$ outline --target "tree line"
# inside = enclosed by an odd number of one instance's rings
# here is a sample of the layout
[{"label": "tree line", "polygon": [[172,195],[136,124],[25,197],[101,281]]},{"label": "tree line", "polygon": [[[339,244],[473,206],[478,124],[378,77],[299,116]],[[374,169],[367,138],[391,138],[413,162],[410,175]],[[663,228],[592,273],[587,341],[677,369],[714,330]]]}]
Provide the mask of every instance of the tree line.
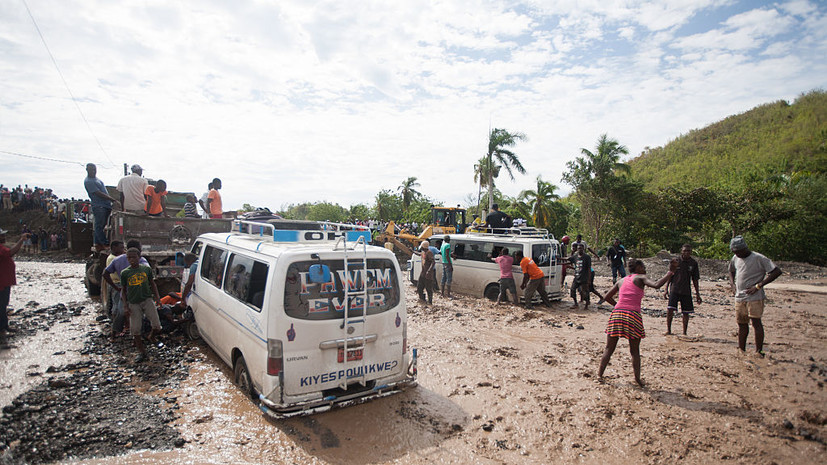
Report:
[{"label": "tree line", "polygon": [[[489,130],[487,151],[473,166],[473,177],[478,192],[466,194],[463,205],[470,213],[484,217],[494,203],[513,218],[525,218],[531,226],[546,228],[557,237],[581,233],[599,250],[605,249],[615,236],[638,256],[649,256],[663,249],[676,253],[684,243],[690,243],[699,257],[729,259],[728,241],[735,235],[744,235],[751,247],[777,260],[793,260],[827,266],[827,92],[814,91],[801,95],[792,106],[783,101],[765,105],[679,137],[662,148],[646,149],[640,156],[624,164],[622,157],[628,155],[628,148],[606,134],[599,135],[593,149],[581,148],[579,155],[567,163],[561,181],[573,188],[571,195],[560,199],[557,186],[537,175],[534,186],[511,198],[496,186],[501,176],[527,173],[516,152],[518,143],[528,138],[524,133],[498,128]],[[418,177],[410,176],[393,189],[384,189],[376,194],[371,204],[357,204],[347,208],[326,202],[286,205],[279,213],[288,218],[339,221],[370,218],[386,221],[429,223],[431,205],[444,205],[419,191]]]}]

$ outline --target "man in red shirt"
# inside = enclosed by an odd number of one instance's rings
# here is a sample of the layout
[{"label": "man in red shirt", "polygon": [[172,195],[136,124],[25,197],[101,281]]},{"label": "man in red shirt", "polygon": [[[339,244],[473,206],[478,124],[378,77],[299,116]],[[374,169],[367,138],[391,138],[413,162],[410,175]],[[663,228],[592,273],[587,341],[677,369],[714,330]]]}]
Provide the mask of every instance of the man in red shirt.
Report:
[{"label": "man in red shirt", "polygon": [[520,264],[524,277],[520,287],[525,291],[524,297],[525,301],[525,306],[528,310],[532,308],[532,299],[535,292],[539,293],[543,302],[548,307],[552,307],[544,286],[545,277],[543,272],[530,257],[523,257],[523,252],[518,250],[514,254],[515,261],[520,260]]},{"label": "man in red shirt", "polygon": [[20,250],[25,240],[29,238],[29,233],[23,233],[17,242],[10,248],[5,246],[7,231],[0,229],[0,338],[4,338],[7,332],[12,333],[16,331],[11,329],[8,323],[8,315],[7,310],[10,299],[10,292],[11,286],[16,285],[16,279],[15,264],[12,257]]}]

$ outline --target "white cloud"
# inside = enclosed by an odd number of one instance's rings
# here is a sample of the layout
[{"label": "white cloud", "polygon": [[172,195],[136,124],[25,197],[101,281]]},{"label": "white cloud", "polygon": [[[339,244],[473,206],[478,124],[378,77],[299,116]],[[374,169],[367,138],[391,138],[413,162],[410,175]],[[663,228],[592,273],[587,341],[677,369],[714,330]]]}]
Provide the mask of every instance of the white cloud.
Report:
[{"label": "white cloud", "polygon": [[[225,203],[232,208],[248,203],[276,208],[283,204],[325,199],[343,204],[370,202],[381,188],[395,189],[407,176],[418,176],[424,194],[453,205],[475,190],[472,165],[485,151],[489,125],[527,133],[530,140],[515,147],[529,173],[498,185],[509,196],[530,187],[537,174],[559,186],[564,165],[605,131],[638,154],[644,146],[658,146],[683,132],[766,101],[790,97],[824,84],[827,38],[823,5],[799,2],[753,7],[726,2],[736,15],[720,17],[722,3],[710,0],[545,2],[525,3],[480,0],[425,3],[411,1],[346,3],[331,1],[150,2],[140,3],[43,1],[29,4],[68,83],[112,163],[100,150],[68,95],[20,3],[0,2],[0,149],[69,160],[79,165],[36,163],[0,154],[4,167],[0,182],[54,183],[59,192],[81,196],[82,162],[100,162],[102,179],[113,185],[124,163],[142,163],[148,176],[168,179],[171,188],[201,192],[209,179],[223,177]],[[681,26],[705,17],[713,18],[704,33],[680,37]]]}]

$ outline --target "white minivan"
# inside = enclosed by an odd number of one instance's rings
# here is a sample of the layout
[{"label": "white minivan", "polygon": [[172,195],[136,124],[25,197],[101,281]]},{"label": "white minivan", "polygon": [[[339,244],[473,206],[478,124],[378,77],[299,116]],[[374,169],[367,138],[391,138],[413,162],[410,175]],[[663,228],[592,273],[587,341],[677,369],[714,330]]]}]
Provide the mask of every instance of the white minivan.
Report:
[{"label": "white minivan", "polygon": [[[499,265],[491,259],[500,255],[501,251],[507,247],[509,255],[521,250],[524,256],[532,258],[545,275],[545,287],[551,301],[562,299],[562,267],[559,242],[544,229],[526,228],[512,228],[501,234],[484,233],[450,234],[450,243],[455,256],[452,280],[452,291],[478,297],[484,297],[496,301],[499,294]],[[408,263],[409,280],[413,283],[417,282],[421,269],[421,256],[414,256]],[[524,276],[519,264],[516,260],[512,270],[517,288],[518,297],[523,300],[523,290],[519,289]],[[429,238],[430,245],[440,249],[445,235],[434,235]],[[441,282],[442,272],[441,255],[436,254],[437,288]],[[539,295],[535,294],[534,301],[540,301]]]},{"label": "white minivan", "polygon": [[[401,272],[394,256],[388,249],[366,245],[370,238],[369,230],[356,230],[350,225],[280,220],[270,220],[265,223],[237,222],[233,232],[204,234],[198,237],[192,250],[200,259],[189,304],[192,308],[200,334],[209,345],[233,370],[234,382],[255,400],[266,414],[278,418],[314,413],[390,395],[416,384],[416,349],[408,352],[406,303],[401,287]],[[250,230],[260,231],[256,234],[241,232]]]}]

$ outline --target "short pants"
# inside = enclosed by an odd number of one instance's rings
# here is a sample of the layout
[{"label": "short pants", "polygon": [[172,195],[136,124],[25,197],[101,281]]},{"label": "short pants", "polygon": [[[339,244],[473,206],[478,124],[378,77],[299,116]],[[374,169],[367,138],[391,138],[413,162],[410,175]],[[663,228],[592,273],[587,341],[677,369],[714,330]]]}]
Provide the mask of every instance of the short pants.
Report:
[{"label": "short pants", "polygon": [[748,324],[750,319],[758,319],[762,318],[764,307],[764,299],[758,300],[739,302],[735,302],[736,320],[738,324]]},{"label": "short pants", "polygon": [[154,329],[161,330],[161,325],[155,302],[150,298],[138,303],[128,303],[129,309],[131,313],[130,318],[130,333],[134,336],[141,336],[143,317],[146,316]]},{"label": "short pants", "polygon": [[694,313],[694,306],[693,301],[691,295],[685,295],[673,293],[670,293],[668,302],[667,309],[671,309],[677,311],[678,307],[679,301],[682,313]]}]

